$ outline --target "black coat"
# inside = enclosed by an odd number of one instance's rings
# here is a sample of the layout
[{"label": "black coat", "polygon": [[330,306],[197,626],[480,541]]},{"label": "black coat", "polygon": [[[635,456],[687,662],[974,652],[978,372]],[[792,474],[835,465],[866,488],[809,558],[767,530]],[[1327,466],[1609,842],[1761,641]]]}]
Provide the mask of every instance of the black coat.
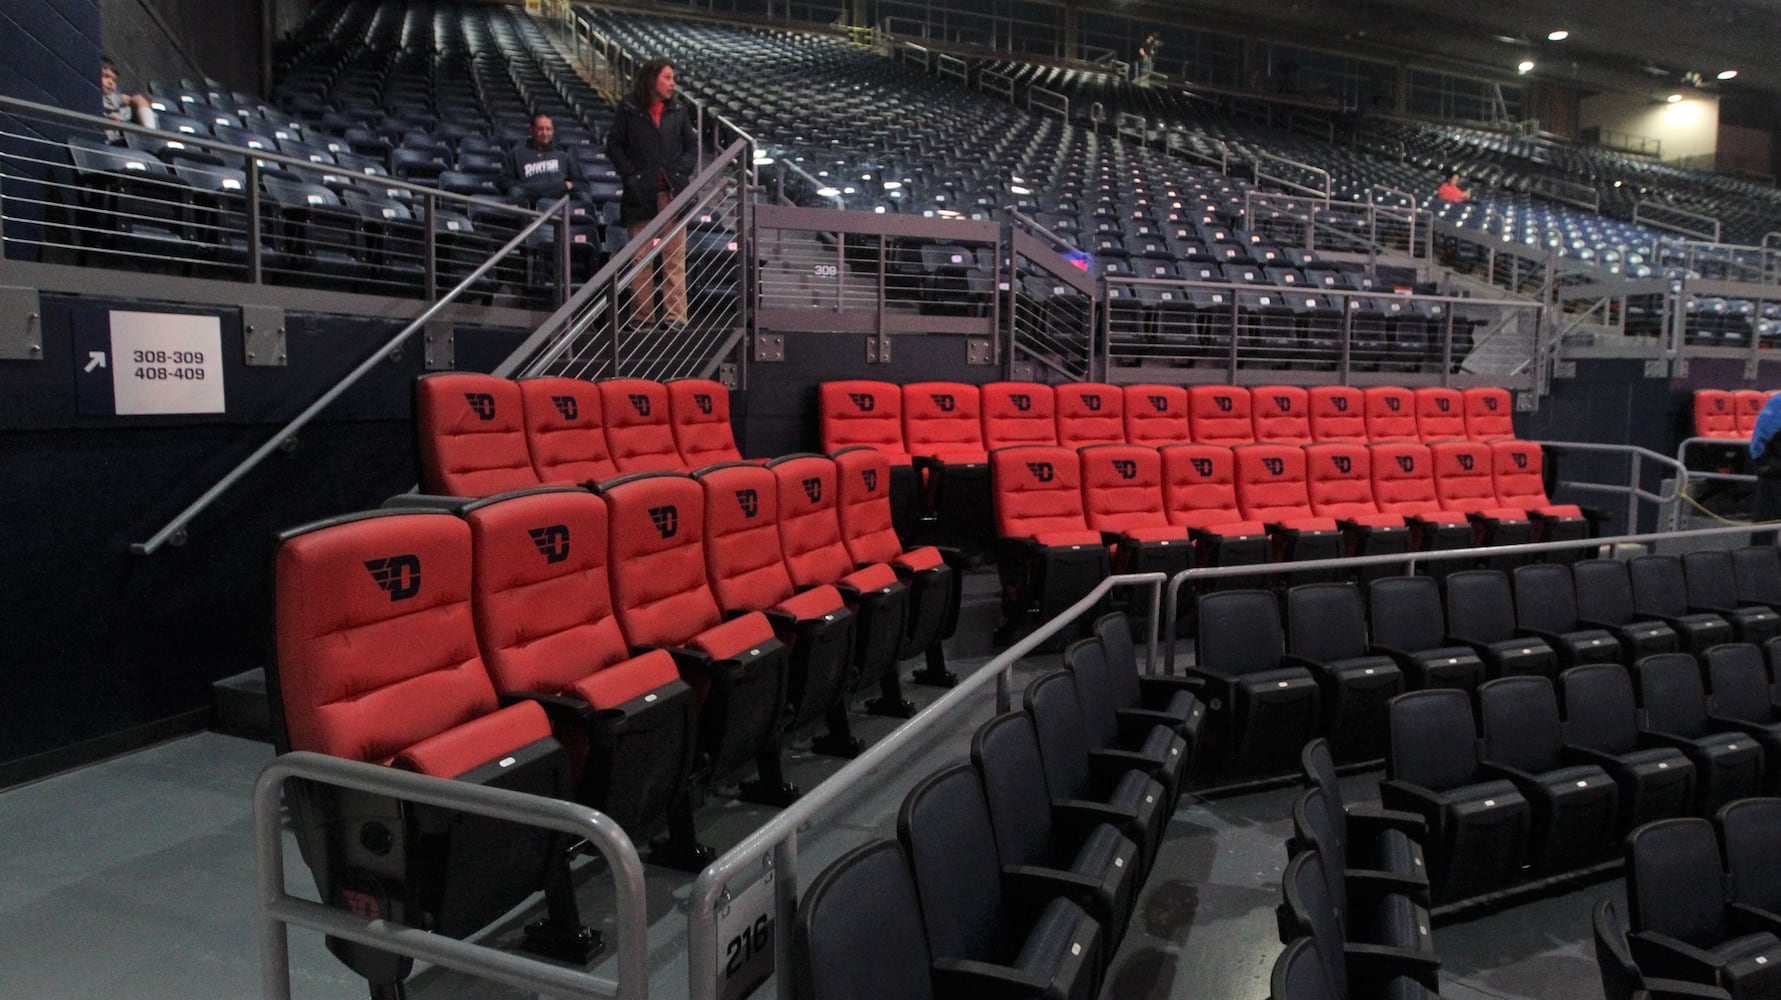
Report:
[{"label": "black coat", "polygon": [[607,137],[607,157],[620,175],[624,185],[620,220],[628,226],[644,222],[656,216],[658,194],[664,190],[672,197],[689,185],[697,165],[697,139],[687,104],[677,97],[664,106],[659,126],[633,96],[628,96],[620,104]]}]

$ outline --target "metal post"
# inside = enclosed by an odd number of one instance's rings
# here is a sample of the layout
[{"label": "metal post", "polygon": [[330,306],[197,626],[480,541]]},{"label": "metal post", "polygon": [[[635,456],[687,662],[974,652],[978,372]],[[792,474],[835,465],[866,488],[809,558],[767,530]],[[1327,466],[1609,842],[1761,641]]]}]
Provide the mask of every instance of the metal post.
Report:
[{"label": "metal post", "polygon": [[1337,300],[1342,303],[1343,309],[1340,343],[1339,376],[1341,385],[1349,385],[1351,381],[1352,367],[1352,336],[1355,299],[1349,295]]},{"label": "metal post", "polygon": [[557,292],[552,303],[560,308],[570,296],[572,279],[571,264],[570,202],[566,199],[562,204],[558,220],[554,254],[557,274]]},{"label": "metal post", "polygon": [[249,282],[258,286],[263,280],[263,257],[262,253],[263,221],[260,203],[259,162],[255,156],[246,156],[245,192],[248,210],[248,226]]},{"label": "metal post", "polygon": [[1240,315],[1237,294],[1233,288],[1230,312],[1230,323],[1229,332],[1230,344],[1228,354],[1228,380],[1231,384],[1235,384],[1239,360],[1239,351],[1238,336]]},{"label": "metal post", "polygon": [[437,300],[438,274],[437,231],[436,215],[437,207],[436,197],[430,192],[422,196],[422,209],[424,221],[425,237],[423,250],[424,286],[424,297],[429,300]]},{"label": "metal post", "polygon": [[1450,384],[1453,365],[1454,304],[1450,299],[1443,313],[1442,360],[1442,369],[1439,384],[1445,386]]}]

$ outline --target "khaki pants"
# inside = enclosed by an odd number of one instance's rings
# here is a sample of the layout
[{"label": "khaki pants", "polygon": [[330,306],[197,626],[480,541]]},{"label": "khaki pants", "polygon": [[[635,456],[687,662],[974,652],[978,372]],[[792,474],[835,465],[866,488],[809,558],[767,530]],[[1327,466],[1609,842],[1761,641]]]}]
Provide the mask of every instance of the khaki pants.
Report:
[{"label": "khaki pants", "polygon": [[[688,321],[688,306],[685,272],[685,235],[682,227],[667,238],[657,258],[662,274],[661,289],[667,319],[684,324]],[[639,271],[632,281],[632,321],[641,324],[653,323],[655,314],[654,266]],[[629,239],[634,239],[653,219],[626,226]],[[666,208],[671,199],[665,192],[658,195],[658,212]]]}]

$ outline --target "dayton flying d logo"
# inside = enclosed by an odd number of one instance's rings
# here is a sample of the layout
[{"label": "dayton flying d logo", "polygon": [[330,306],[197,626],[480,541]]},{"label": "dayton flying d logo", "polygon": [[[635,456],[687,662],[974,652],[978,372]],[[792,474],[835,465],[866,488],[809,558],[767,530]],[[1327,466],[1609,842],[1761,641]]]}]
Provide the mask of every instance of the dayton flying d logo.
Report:
[{"label": "dayton flying d logo", "polygon": [[421,582],[420,561],[415,554],[403,554],[380,559],[367,560],[363,563],[379,588],[389,593],[392,602],[410,599],[418,594]]}]

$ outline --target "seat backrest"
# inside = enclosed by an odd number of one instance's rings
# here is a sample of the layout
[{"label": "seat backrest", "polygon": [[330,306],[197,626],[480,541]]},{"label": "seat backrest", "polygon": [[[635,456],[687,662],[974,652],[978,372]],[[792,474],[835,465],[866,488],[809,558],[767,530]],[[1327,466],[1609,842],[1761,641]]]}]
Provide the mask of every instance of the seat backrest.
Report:
[{"label": "seat backrest", "polygon": [[389,510],[339,518],[287,531],[279,538],[274,571],[275,657],[271,679],[286,749],[317,752],[356,761],[385,763],[410,746],[497,709],[496,695],[478,648],[472,610],[472,561],[469,525],[446,512]]},{"label": "seat backrest", "polygon": [[1687,587],[1680,560],[1676,556],[1655,554],[1635,557],[1627,562],[1635,608],[1638,612],[1668,617],[1686,614],[1689,602]]},{"label": "seat backrest", "polygon": [[822,383],[819,389],[819,418],[822,446],[825,452],[856,445],[872,447],[898,457],[909,454],[903,438],[902,407],[902,389],[893,383],[865,380],[842,380]]},{"label": "seat backrest", "polygon": [[1492,466],[1493,458],[1490,446],[1482,443],[1460,440],[1446,440],[1430,444],[1429,451],[1434,467],[1435,491],[1443,509],[1464,512],[1481,512],[1502,508],[1496,497]]},{"label": "seat backrest", "polygon": [[1303,450],[1291,445],[1253,444],[1232,449],[1238,505],[1247,519],[1265,522],[1312,516],[1306,481],[1306,462]]},{"label": "seat backrest", "polygon": [[1375,442],[1393,440],[1421,440],[1417,423],[1416,399],[1413,392],[1407,388],[1394,386],[1373,386],[1364,390],[1365,416],[1368,440]]},{"label": "seat backrest", "polygon": [[1735,574],[1730,553],[1722,550],[1695,550],[1683,554],[1681,559],[1689,604],[1698,607],[1732,608],[1738,605]]},{"label": "seat backrest", "polygon": [[1119,444],[1125,442],[1124,393],[1119,387],[1098,383],[1067,383],[1056,387],[1057,444],[1074,448],[1099,444]]},{"label": "seat backrest", "polygon": [[898,815],[898,835],[908,857],[915,882],[931,953],[937,959],[980,959],[1014,954],[1019,945],[1002,896],[1000,867],[988,808],[978,775],[969,763],[948,766],[918,782],[905,797]]},{"label": "seat backrest", "polygon": [[1781,798],[1759,797],[1736,800],[1721,808],[1717,815],[1729,878],[1730,898],[1735,901],[1772,912],[1781,905]]},{"label": "seat backrest", "polygon": [[1500,570],[1460,570],[1448,574],[1445,581],[1448,631],[1451,635],[1473,641],[1496,642],[1514,637],[1516,623],[1509,579]]},{"label": "seat backrest", "polygon": [[1330,891],[1331,880],[1325,862],[1317,850],[1307,850],[1290,859],[1282,878],[1282,893],[1286,910],[1296,924],[1309,925],[1310,936],[1302,939],[1311,941],[1322,960],[1325,982],[1338,991],[1337,982],[1346,985],[1347,973],[1343,953],[1345,932],[1338,917],[1340,906]]},{"label": "seat backrest", "polygon": [[1634,1000],[1635,994],[1648,999],[1649,995],[1640,992],[1643,986],[1643,976],[1633,959],[1627,942],[1626,929],[1617,912],[1612,897],[1605,897],[1598,902],[1593,911],[1592,922],[1596,959],[1606,1000]]},{"label": "seat backrest", "polygon": [[1144,527],[1168,526],[1169,521],[1163,505],[1163,482],[1162,459],[1156,448],[1140,445],[1108,444],[1084,447],[1079,450],[1080,470],[1086,519],[1089,527],[1097,531],[1115,532]]},{"label": "seat backrest", "polygon": [[1773,545],[1760,544],[1732,550],[1731,554],[1736,592],[1740,601],[1764,604],[1781,604],[1781,551]]},{"label": "seat backrest", "polygon": [[1220,445],[1182,444],[1163,447],[1159,452],[1162,461],[1164,510],[1171,524],[1190,527],[1203,527],[1243,520],[1235,493],[1235,466],[1231,448]]},{"label": "seat backrest", "polygon": [[1229,676],[1280,668],[1285,651],[1285,637],[1275,596],[1266,590],[1230,590],[1204,594],[1198,598],[1199,626],[1196,636],[1196,664]]},{"label": "seat backrest", "polygon": [[614,609],[630,646],[676,645],[719,622],[722,615],[707,580],[704,550],[704,491],[698,482],[681,473],[655,473],[621,477],[604,485],[601,492],[608,508],[608,548]]},{"label": "seat backrest", "polygon": [[1708,707],[1699,665],[1692,655],[1684,653],[1663,653],[1642,657],[1635,666],[1639,702],[1645,714],[1645,728],[1654,731],[1693,737],[1707,734]]},{"label": "seat backrest", "polygon": [[1761,390],[1743,389],[1732,392],[1732,402],[1735,415],[1736,437],[1747,439],[1753,435],[1758,417],[1768,399],[1769,394]]},{"label": "seat backrest", "polygon": [[982,439],[986,449],[1027,444],[1057,445],[1056,403],[1053,388],[1043,383],[1027,382],[997,382],[984,385],[980,391]]},{"label": "seat backrest", "polygon": [[1631,931],[1657,931],[1702,949],[1717,946],[1730,937],[1725,925],[1724,869],[1713,826],[1707,819],[1690,817],[1658,820],[1639,827],[1628,836],[1626,873]]},{"label": "seat backrest", "polygon": [[697,379],[677,379],[666,383],[672,436],[685,468],[696,469],[715,463],[740,461],[742,457],[736,445],[731,420],[730,394],[728,388],[713,380]]},{"label": "seat backrest", "polygon": [[904,439],[910,454],[921,456],[942,456],[967,454],[977,461],[985,450],[980,416],[980,395],[977,386],[950,382],[921,382],[903,386],[903,413]]},{"label": "seat backrest", "polygon": [[915,887],[902,846],[891,840],[875,840],[844,853],[817,875],[801,898],[792,932],[791,995],[798,1000],[932,1000],[934,995],[927,938]]},{"label": "seat backrest", "polygon": [[1544,483],[1543,448],[1537,443],[1521,440],[1498,440],[1488,445],[1492,458],[1492,472],[1497,502],[1505,507],[1533,510],[1550,506]]},{"label": "seat backrest", "polygon": [[1345,825],[1346,809],[1335,764],[1328,739],[1324,737],[1315,737],[1305,744],[1300,753],[1301,770],[1307,786],[1316,789],[1320,792],[1327,807],[1337,819]]},{"label": "seat backrest", "polygon": [[1368,445],[1374,499],[1381,513],[1422,514],[1439,511],[1441,507],[1435,488],[1433,459],[1427,447],[1415,441],[1396,441]]},{"label": "seat backrest", "polygon": [[1738,432],[1738,415],[1731,392],[1720,389],[1696,389],[1693,396],[1693,436],[1713,438],[1736,438],[1740,436]]},{"label": "seat backrest", "polygon": [[1333,985],[1327,970],[1327,965],[1314,937],[1295,938],[1278,956],[1270,974],[1270,1000],[1345,1000],[1348,995]]},{"label": "seat backrest", "polygon": [[1577,595],[1570,566],[1562,563],[1530,564],[1515,567],[1512,572],[1516,624],[1521,627],[1560,633],[1575,631],[1578,627]]},{"label": "seat backrest", "polygon": [[1506,388],[1493,386],[1475,386],[1463,390],[1466,436],[1472,440],[1487,441],[1514,437],[1512,396]]},{"label": "seat backrest", "polygon": [[525,433],[532,464],[539,481],[548,485],[570,485],[602,482],[620,474],[611,457],[604,429],[602,397],[596,384],[575,378],[547,376],[523,379],[518,382],[523,402]]},{"label": "seat backrest", "polygon": [[1625,668],[1619,664],[1597,663],[1577,666],[1565,670],[1560,674],[1559,692],[1562,697],[1569,742],[1581,747],[1617,755],[1628,753],[1638,746],[1637,706],[1630,678]]},{"label": "seat backrest", "polygon": [[1067,670],[1056,670],[1038,677],[1028,685],[1024,697],[1024,708],[1031,721],[1039,745],[1045,785],[1053,801],[1081,797],[1088,794],[1091,783],[1089,760],[1090,747],[1084,729],[1080,704],[1074,679]]},{"label": "seat backrest", "polygon": [[1287,594],[1288,649],[1293,655],[1323,663],[1364,655],[1368,647],[1362,603],[1358,589],[1351,582],[1320,582],[1293,586]]},{"label": "seat backrest", "polygon": [[795,586],[802,588],[832,583],[842,579],[854,570],[855,564],[842,538],[838,504],[839,492],[835,462],[825,456],[793,454],[776,459],[767,466],[777,480],[778,520],[781,553]]},{"label": "seat backrest", "polygon": [[1090,636],[1071,643],[1065,650],[1064,662],[1074,680],[1085,738],[1092,749],[1117,748],[1120,741],[1116,710],[1105,649],[1098,637]]},{"label": "seat backrest", "polygon": [[1481,685],[1478,692],[1485,760],[1535,774],[1541,774],[1561,766],[1563,735],[1556,695],[1551,681],[1546,677],[1522,675],[1497,678]]},{"label": "seat backrest", "polygon": [[793,595],[795,589],[781,550],[778,520],[779,504],[777,476],[765,466],[749,463],[727,463],[703,469],[694,476],[704,490],[704,520],[706,572],[718,605],[726,612],[767,609]]},{"label": "seat backrest", "polygon": [[1703,655],[1708,675],[1708,685],[1712,693],[1715,715],[1765,725],[1775,721],[1771,701],[1769,673],[1762,650],[1752,643],[1735,642],[1720,644],[1707,649]]},{"label": "seat backrest", "polygon": [[1467,437],[1464,399],[1459,390],[1441,386],[1423,386],[1415,390],[1417,428],[1419,437],[1426,442]]},{"label": "seat backrest", "polygon": [[613,612],[608,573],[608,513],[604,500],[582,489],[543,488],[485,499],[466,508],[463,515],[471,530],[474,572],[474,614],[481,651],[497,691],[556,694],[585,679],[596,709],[611,708],[640,696],[660,681],[637,687],[646,678],[602,672],[629,657],[627,643]]},{"label": "seat backrest", "polygon": [[662,471],[680,471],[686,467],[675,443],[667,389],[662,383],[641,379],[613,379],[597,383],[602,399],[602,409],[609,449],[613,460],[621,474]]},{"label": "seat backrest", "polygon": [[1189,388],[1190,439],[1193,443],[1231,446],[1254,441],[1250,394],[1247,388],[1227,385],[1200,385]]},{"label": "seat backrest", "polygon": [[441,373],[418,378],[414,385],[414,428],[417,460],[423,492],[450,496],[477,497],[540,485],[527,447],[522,398],[518,384],[508,379],[474,373]]},{"label": "seat backrest", "polygon": [[1578,618],[1618,625],[1627,624],[1635,619],[1632,587],[1625,563],[1619,559],[1584,559],[1571,566]]},{"label": "seat backrest", "polygon": [[1432,688],[1396,695],[1389,704],[1390,747],[1387,759],[1387,777],[1437,791],[1447,791],[1476,781],[1478,772],[1477,737],[1468,692],[1449,688]]},{"label": "seat backrest", "polygon": [[1360,389],[1349,386],[1324,385],[1311,387],[1306,395],[1312,439],[1319,442],[1351,441],[1365,443],[1368,439],[1364,394]]},{"label": "seat backrest", "polygon": [[1410,652],[1442,647],[1444,635],[1444,619],[1437,580],[1427,576],[1381,577],[1369,583],[1370,624],[1373,644]]},{"label": "seat backrest", "polygon": [[904,553],[904,546],[894,526],[890,498],[890,463],[883,453],[863,446],[838,450],[831,457],[835,464],[838,495],[836,510],[845,548],[855,564],[890,563]]},{"label": "seat backrest", "polygon": [[997,716],[980,727],[971,740],[971,760],[981,776],[999,854],[1005,864],[1041,864],[1056,851],[1051,839],[1053,826],[1050,803],[1042,778],[1044,772],[1038,741],[1029,716],[1017,710]]},{"label": "seat backrest", "polygon": [[1254,432],[1254,439],[1258,442],[1300,445],[1310,443],[1313,439],[1310,421],[1308,395],[1305,389],[1295,386],[1269,385],[1252,387],[1251,392],[1252,421]]},{"label": "seat backrest", "polygon": [[1125,386],[1124,393],[1125,440],[1130,443],[1160,447],[1189,441],[1189,395],[1186,387],[1165,385],[1144,384]]},{"label": "seat backrest", "polygon": [[991,486],[998,536],[1005,538],[1029,538],[1049,532],[1079,532],[1088,530],[1081,488],[1080,459],[1073,450],[1061,447],[1026,446],[1000,449],[990,454]]},{"label": "seat backrest", "polygon": [[1327,442],[1304,446],[1307,475],[1307,495],[1312,510],[1317,516],[1335,518],[1352,518],[1379,513],[1373,494],[1370,453],[1366,446],[1351,442]]}]

